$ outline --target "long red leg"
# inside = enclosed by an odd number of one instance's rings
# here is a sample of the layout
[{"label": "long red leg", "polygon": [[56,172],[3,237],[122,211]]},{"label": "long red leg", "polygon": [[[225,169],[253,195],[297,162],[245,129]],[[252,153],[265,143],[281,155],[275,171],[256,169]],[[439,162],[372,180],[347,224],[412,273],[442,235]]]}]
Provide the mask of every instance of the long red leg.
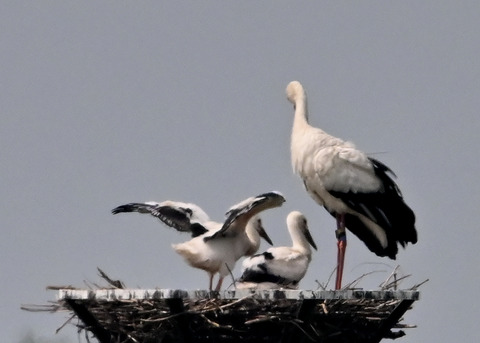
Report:
[{"label": "long red leg", "polygon": [[210,273],[209,274],[209,291],[212,291],[213,281],[214,274]]},{"label": "long red leg", "polygon": [[215,290],[217,292],[219,292],[223,282],[224,277],[220,276],[216,287]]},{"label": "long red leg", "polygon": [[342,286],[342,279],[344,266],[344,262],[345,254],[347,243],[345,225],[345,218],[344,214],[336,214],[337,224],[337,228],[336,232],[338,252],[337,253],[337,268],[335,288],[336,290],[340,290]]}]

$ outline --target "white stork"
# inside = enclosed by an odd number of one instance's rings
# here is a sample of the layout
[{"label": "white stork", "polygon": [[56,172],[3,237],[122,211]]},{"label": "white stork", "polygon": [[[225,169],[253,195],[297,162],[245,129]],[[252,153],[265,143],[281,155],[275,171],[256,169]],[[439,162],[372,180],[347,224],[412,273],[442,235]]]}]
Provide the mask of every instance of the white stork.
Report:
[{"label": "white stork", "polygon": [[394,174],[388,167],[357,149],[353,144],[332,136],[320,129],[311,126],[308,122],[307,96],[302,85],[297,81],[291,81],[286,88],[287,99],[294,105],[294,118],[291,139],[291,159],[294,172],[300,176],[308,193],[319,205],[324,206],[329,213],[336,218],[338,247],[336,290],[340,289],[346,245],[345,226],[365,243],[370,250],[379,256],[386,256],[394,260],[398,251],[397,242],[404,247],[409,242],[414,244],[418,241],[415,226],[415,214],[406,204],[399,189],[388,173]]},{"label": "white stork", "polygon": [[316,250],[316,245],[308,229],[307,221],[303,214],[297,211],[291,211],[287,217],[287,227],[292,240],[292,247],[274,247],[270,248],[262,254],[258,254],[245,259],[243,262],[243,273],[237,284],[237,288],[253,288],[260,289],[285,288],[296,289],[300,281],[306,273],[309,264],[311,260],[311,246]]},{"label": "white stork", "polygon": [[206,213],[197,205],[186,203],[170,201],[159,203],[154,202],[138,203],[132,203],[119,206],[112,210],[113,214],[124,212],[135,212],[151,214],[159,219],[165,224],[182,232],[191,232],[192,239],[183,243],[172,245],[173,249],[184,258],[189,265],[206,271],[209,275],[209,289],[212,290],[213,276],[218,273],[219,278],[215,291],[219,291],[224,279],[234,267],[237,260],[244,256],[250,256],[258,250],[260,243],[260,237],[264,238],[267,242],[272,243],[262,226],[261,220],[258,215],[263,210],[280,206],[285,200],[281,194],[276,192],[270,192],[249,198],[234,206],[227,213],[227,218],[224,223],[212,222]]}]

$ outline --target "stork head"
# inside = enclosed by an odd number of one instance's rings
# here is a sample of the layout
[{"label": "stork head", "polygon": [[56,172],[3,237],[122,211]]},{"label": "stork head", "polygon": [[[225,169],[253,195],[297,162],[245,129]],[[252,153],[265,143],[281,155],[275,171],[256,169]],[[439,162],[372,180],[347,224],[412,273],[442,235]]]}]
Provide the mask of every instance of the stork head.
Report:
[{"label": "stork head", "polygon": [[295,105],[301,98],[305,99],[305,92],[303,87],[300,82],[296,81],[293,81],[288,84],[286,91],[287,98],[291,103]]},{"label": "stork head", "polygon": [[261,218],[257,216],[256,216],[252,218],[254,229],[258,232],[259,236],[269,243],[270,245],[274,245],[272,241],[263,227]]},{"label": "stork head", "polygon": [[301,212],[297,211],[291,211],[287,217],[287,226],[290,233],[294,242],[294,244],[299,243],[302,245],[311,246],[316,250],[318,249],[308,228],[307,221],[305,217]]}]

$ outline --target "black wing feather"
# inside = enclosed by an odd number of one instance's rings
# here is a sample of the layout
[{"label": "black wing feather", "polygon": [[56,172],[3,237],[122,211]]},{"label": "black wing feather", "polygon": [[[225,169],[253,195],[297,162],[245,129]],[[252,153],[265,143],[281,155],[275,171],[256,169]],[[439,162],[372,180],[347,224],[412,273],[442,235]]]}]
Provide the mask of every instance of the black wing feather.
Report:
[{"label": "black wing feather", "polygon": [[190,230],[192,233],[192,238],[203,235],[205,233],[209,231],[202,225],[198,223],[194,223],[190,225]]},{"label": "black wing feather", "polygon": [[[281,285],[287,283],[285,278],[275,275],[262,272],[261,271],[246,269],[239,280],[241,282],[251,282],[256,283],[269,282]],[[260,265],[257,267],[261,267]],[[287,282],[290,283],[292,282]]]},{"label": "black wing feather", "polygon": [[116,214],[124,212],[134,212],[151,214],[168,226],[173,228],[181,232],[190,232],[194,238],[208,231],[204,226],[199,223],[191,223],[190,219],[192,215],[192,210],[188,208],[175,207],[169,206],[162,206],[158,204],[138,203],[130,203],[113,208],[112,213]]},{"label": "black wing feather", "polygon": [[[376,176],[382,181],[382,190],[372,193],[361,193],[330,191],[330,194],[342,200],[348,207],[372,220],[385,231],[388,242],[388,246],[383,248],[373,234],[368,228],[358,217],[349,214],[345,215],[346,227],[364,242],[370,250],[380,256],[388,256],[394,260],[398,251],[397,242],[404,246],[409,242],[415,244],[417,241],[417,233],[415,227],[415,217],[414,213],[403,200],[403,197],[397,185],[388,174],[396,175],[385,165],[375,159],[369,158],[373,164]],[[336,213],[330,212],[335,217]]]},{"label": "black wing feather", "polygon": [[265,203],[265,202],[270,201],[278,204],[275,206],[280,206],[285,200],[283,196],[276,192],[269,192],[258,195],[253,200],[253,201],[240,208],[234,208],[226,213],[227,217],[221,229],[216,232],[211,236],[205,237],[204,240],[206,242],[219,236],[224,236],[226,232],[231,226],[239,217],[248,213],[258,206]]}]

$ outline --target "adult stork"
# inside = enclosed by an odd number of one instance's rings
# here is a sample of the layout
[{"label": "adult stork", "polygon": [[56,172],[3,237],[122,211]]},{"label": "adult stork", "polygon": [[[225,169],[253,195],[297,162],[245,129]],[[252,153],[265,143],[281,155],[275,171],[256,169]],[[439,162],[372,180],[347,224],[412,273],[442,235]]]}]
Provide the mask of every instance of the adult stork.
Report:
[{"label": "adult stork", "polygon": [[209,275],[209,290],[212,290],[214,275],[218,273],[219,277],[215,292],[220,290],[223,280],[234,267],[237,260],[244,256],[249,256],[257,252],[260,244],[260,237],[264,238],[268,243],[272,244],[262,225],[261,220],[258,215],[263,210],[280,206],[286,200],[279,192],[268,192],[245,200],[234,206],[227,212],[227,217],[224,223],[211,221],[208,215],[198,206],[194,204],[173,201],[137,203],[132,203],[119,206],[112,210],[113,214],[124,212],[135,212],[151,214],[159,219],[168,226],[182,232],[189,232],[192,237],[189,241],[172,245],[173,249],[184,258],[189,265],[206,271]]},{"label": "adult stork", "polygon": [[283,246],[270,248],[263,253],[246,258],[243,262],[243,273],[237,284],[237,288],[253,288],[260,289],[283,288],[297,289],[300,281],[305,275],[311,260],[311,248],[317,249],[316,245],[308,229],[307,221],[303,214],[298,211],[291,211],[287,217],[287,227],[292,240],[292,247]]},{"label": "adult stork", "polygon": [[319,205],[324,206],[329,213],[336,218],[337,226],[336,234],[338,243],[336,290],[341,288],[345,252],[347,243],[345,228],[347,228],[363,241],[370,250],[379,256],[386,256],[395,260],[398,251],[397,242],[404,247],[409,242],[414,244],[418,241],[415,226],[415,216],[412,210],[407,206],[397,185],[388,174],[395,176],[387,166],[359,150],[351,143],[332,136],[320,129],[311,126],[308,121],[307,95],[303,87],[298,81],[291,81],[286,88],[287,99],[294,105],[294,118],[291,139],[291,159],[294,172],[300,176],[308,193]]}]

